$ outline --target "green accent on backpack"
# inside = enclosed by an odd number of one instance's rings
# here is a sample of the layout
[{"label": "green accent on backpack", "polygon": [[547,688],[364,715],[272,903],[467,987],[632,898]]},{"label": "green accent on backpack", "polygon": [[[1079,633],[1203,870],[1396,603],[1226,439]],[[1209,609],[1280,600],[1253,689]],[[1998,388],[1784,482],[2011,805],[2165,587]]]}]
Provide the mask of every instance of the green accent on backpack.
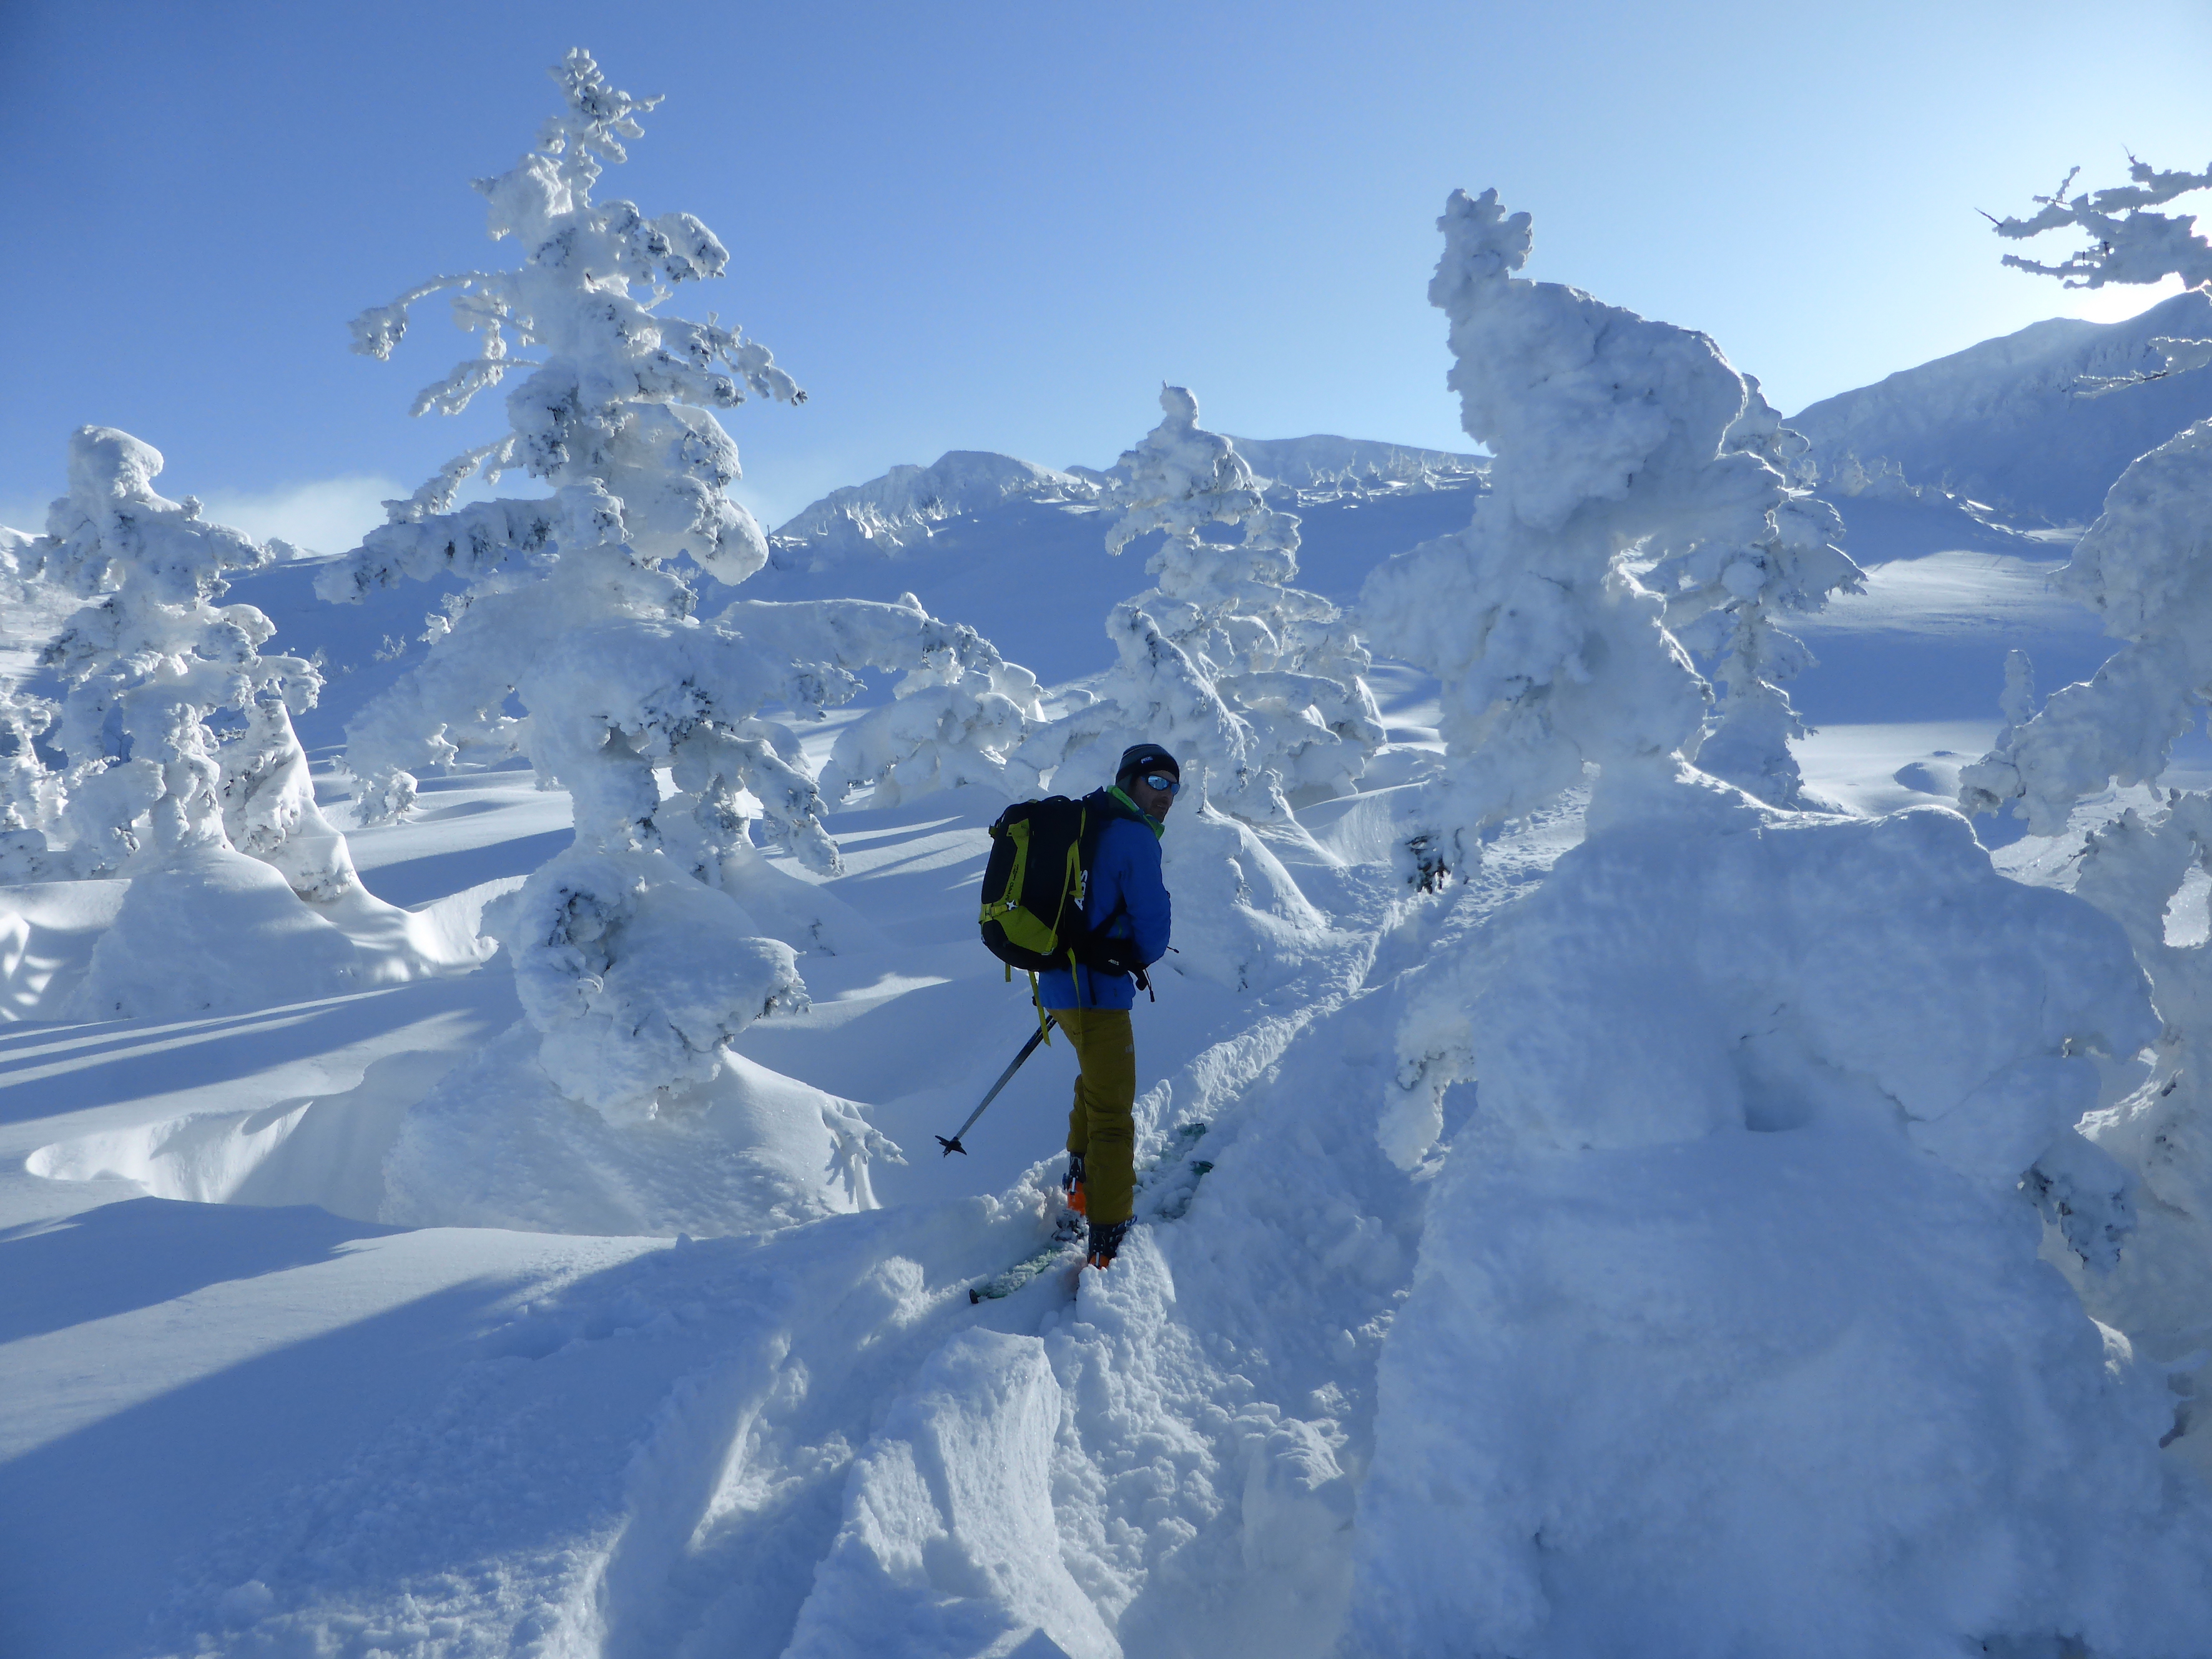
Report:
[{"label": "green accent on backpack", "polygon": [[1009,966],[1035,972],[1070,964],[1073,950],[1089,935],[1083,907],[1088,884],[1084,859],[1090,816],[1083,804],[1060,795],[1012,805],[989,827],[993,842],[982,883],[980,922],[984,945]]},{"label": "green accent on backpack", "polygon": [[989,828],[992,845],[981,885],[979,921],[984,945],[1012,968],[1035,972],[1085,965],[1113,967],[1094,939],[1084,908],[1098,832],[1108,818],[1126,815],[1150,822],[1117,792],[1100,791],[1079,801],[1057,795],[1010,805]]}]

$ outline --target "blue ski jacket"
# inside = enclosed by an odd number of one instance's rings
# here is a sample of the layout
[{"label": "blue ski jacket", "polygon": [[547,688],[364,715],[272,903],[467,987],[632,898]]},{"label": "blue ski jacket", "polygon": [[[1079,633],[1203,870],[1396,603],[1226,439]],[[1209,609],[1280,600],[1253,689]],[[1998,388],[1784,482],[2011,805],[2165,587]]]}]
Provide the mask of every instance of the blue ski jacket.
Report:
[{"label": "blue ski jacket", "polygon": [[[1172,905],[1163,878],[1159,842],[1164,828],[1141,814],[1121,791],[1113,791],[1115,804],[1127,806],[1130,815],[1110,817],[1098,834],[1085,908],[1086,920],[1095,929],[1105,923],[1107,936],[1133,940],[1139,961],[1148,967],[1165,954],[1170,941]],[[1128,1010],[1133,1006],[1135,988],[1132,975],[1083,968],[1077,972],[1061,968],[1038,974],[1038,999],[1046,1010],[1090,1008]]]}]

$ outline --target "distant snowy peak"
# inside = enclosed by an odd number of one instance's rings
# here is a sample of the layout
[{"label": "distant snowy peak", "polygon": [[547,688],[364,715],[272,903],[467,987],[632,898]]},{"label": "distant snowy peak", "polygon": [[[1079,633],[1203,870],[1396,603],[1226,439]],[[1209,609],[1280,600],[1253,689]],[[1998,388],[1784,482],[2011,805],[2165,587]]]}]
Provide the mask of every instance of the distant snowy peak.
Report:
[{"label": "distant snowy peak", "polygon": [[1436,451],[1328,434],[1271,441],[1231,436],[1237,451],[1268,484],[1304,495],[1410,492],[1454,487],[1486,477],[1489,460],[1473,454]]},{"label": "distant snowy peak", "polygon": [[[928,467],[903,464],[865,483],[839,488],[802,510],[774,533],[777,564],[817,568],[857,550],[895,554],[925,542],[948,520],[975,516],[1016,501],[1092,507],[1119,482],[1119,472],[1076,465],[1060,470],[991,452],[952,451]],[[1271,493],[1286,495],[1295,501],[1385,495],[1405,495],[1480,485],[1490,463],[1483,457],[1316,434],[1291,440],[1231,440]]]},{"label": "distant snowy peak", "polygon": [[[2175,296],[2124,322],[2106,325],[2063,319],[2040,322],[1811,405],[1788,421],[1812,441],[1825,492],[1893,471],[1911,486],[1939,487],[2024,518],[2079,525],[2096,517],[2106,491],[2130,462],[2212,410],[2212,367],[2163,370],[2168,360],[2152,342],[2212,337],[2212,297],[2196,290]],[[2156,374],[2117,390],[2083,384]]]},{"label": "distant snowy peak", "polygon": [[1013,500],[1086,504],[1097,501],[1103,475],[1081,477],[993,452],[951,451],[928,467],[904,464],[867,483],[837,489],[805,508],[775,532],[775,543],[803,546],[817,556],[869,549],[889,554],[927,540],[936,525],[951,518],[975,514]]}]

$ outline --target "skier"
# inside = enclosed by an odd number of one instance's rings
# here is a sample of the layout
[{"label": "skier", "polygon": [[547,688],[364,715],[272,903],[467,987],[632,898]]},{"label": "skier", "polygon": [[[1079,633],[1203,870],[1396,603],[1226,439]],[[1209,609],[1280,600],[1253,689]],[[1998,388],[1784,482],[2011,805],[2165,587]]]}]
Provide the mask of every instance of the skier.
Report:
[{"label": "skier", "polygon": [[1085,920],[1108,940],[1112,968],[1053,969],[1038,974],[1038,1000],[1072,1042],[1079,1066],[1066,1145],[1071,1161],[1063,1185],[1071,1204],[1088,1223],[1087,1262],[1102,1269],[1109,1265],[1125,1239],[1133,1216],[1135,1070],[1131,1015],[1137,975],[1169,949],[1171,902],[1162,877],[1159,841],[1180,783],[1179,763],[1163,747],[1146,742],[1124,750],[1113,787],[1085,799],[1108,816],[1096,843],[1085,905]]}]

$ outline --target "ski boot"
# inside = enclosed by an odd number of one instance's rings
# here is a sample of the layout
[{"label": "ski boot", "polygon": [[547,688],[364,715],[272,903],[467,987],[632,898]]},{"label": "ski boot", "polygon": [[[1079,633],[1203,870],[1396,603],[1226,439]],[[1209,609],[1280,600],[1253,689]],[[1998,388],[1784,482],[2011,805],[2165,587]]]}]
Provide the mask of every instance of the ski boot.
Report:
[{"label": "ski boot", "polygon": [[1086,1265],[1103,1270],[1109,1267],[1119,1251],[1133,1224],[1131,1219],[1103,1225],[1094,1223],[1089,1224],[1085,1260]]},{"label": "ski boot", "polygon": [[1087,1216],[1087,1197],[1085,1187],[1084,1158],[1079,1155],[1071,1153],[1068,1168],[1060,1182],[1066,1207],[1079,1216]]}]

